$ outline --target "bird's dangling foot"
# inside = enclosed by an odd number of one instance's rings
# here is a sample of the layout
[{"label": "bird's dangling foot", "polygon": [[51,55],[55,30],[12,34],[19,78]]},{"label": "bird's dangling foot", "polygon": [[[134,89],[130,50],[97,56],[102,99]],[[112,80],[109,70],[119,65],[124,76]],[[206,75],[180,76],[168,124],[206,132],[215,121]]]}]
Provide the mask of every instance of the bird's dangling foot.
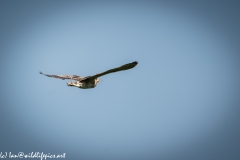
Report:
[{"label": "bird's dangling foot", "polygon": [[68,82],[67,85],[70,86],[74,86],[74,82]]}]

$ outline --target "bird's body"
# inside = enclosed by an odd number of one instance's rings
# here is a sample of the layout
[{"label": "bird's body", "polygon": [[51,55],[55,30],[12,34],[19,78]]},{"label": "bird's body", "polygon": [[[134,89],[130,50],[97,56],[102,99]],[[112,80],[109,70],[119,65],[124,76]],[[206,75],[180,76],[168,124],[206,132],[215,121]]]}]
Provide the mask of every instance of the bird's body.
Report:
[{"label": "bird's body", "polygon": [[69,86],[73,86],[83,89],[94,88],[100,80],[97,78],[95,79],[93,79],[82,81],[68,82],[67,85]]},{"label": "bird's body", "polygon": [[41,72],[39,73],[46,76],[56,78],[63,79],[61,80],[69,79],[76,80],[73,82],[68,82],[67,85],[70,86],[79,87],[77,88],[85,89],[94,88],[100,81],[99,77],[107,74],[124,70],[126,70],[130,69],[134,67],[139,63],[135,61],[136,62],[129,63],[116,68],[111,69],[101,73],[91,76],[83,77],[75,75],[52,75],[44,74]]}]

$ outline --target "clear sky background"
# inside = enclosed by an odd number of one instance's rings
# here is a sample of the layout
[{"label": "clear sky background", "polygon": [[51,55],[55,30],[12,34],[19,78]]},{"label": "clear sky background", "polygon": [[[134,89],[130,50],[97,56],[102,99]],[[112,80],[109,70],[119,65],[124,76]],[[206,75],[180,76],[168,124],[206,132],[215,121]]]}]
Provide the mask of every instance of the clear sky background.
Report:
[{"label": "clear sky background", "polygon": [[[240,135],[239,124],[240,88],[239,84],[240,78],[239,66],[240,36],[239,3],[235,1],[229,1],[213,3],[209,1],[124,1],[25,1],[14,1],[0,0],[0,71],[1,75],[0,92],[1,99],[0,104],[0,152],[26,153],[33,152],[41,152],[55,154],[66,153],[66,159],[93,160],[151,160],[155,159],[170,160],[222,160],[236,160],[240,158]],[[96,88],[85,90],[66,86],[67,81],[40,76],[39,71],[49,74],[74,74],[82,76],[89,76],[133,61],[139,61],[138,65],[133,69],[104,76]]]}]

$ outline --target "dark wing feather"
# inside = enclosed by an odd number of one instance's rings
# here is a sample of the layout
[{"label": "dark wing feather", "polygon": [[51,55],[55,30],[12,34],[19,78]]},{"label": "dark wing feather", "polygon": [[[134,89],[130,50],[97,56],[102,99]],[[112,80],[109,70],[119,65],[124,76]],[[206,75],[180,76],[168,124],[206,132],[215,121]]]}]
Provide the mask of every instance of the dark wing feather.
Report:
[{"label": "dark wing feather", "polygon": [[64,80],[66,79],[81,80],[84,78],[76,75],[53,75],[45,74],[41,72],[39,73],[49,77],[56,78]]},{"label": "dark wing feather", "polygon": [[126,64],[116,68],[111,69],[101,73],[99,73],[95,75],[86,77],[86,79],[92,78],[91,79],[93,78],[94,79],[107,74],[116,72],[130,69],[135,67],[138,63],[139,62],[135,61],[134,62]]}]

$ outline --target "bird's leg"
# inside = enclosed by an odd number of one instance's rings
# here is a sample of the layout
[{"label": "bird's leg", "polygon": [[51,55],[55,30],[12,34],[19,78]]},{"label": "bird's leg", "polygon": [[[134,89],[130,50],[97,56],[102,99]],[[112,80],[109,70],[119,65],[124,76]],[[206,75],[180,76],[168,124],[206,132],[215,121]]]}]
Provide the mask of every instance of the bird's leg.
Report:
[{"label": "bird's leg", "polygon": [[71,82],[73,81],[67,83],[68,86],[72,86],[79,87],[80,85],[81,84],[77,81]]},{"label": "bird's leg", "polygon": [[74,86],[74,82],[71,81],[66,84],[69,86]]}]

